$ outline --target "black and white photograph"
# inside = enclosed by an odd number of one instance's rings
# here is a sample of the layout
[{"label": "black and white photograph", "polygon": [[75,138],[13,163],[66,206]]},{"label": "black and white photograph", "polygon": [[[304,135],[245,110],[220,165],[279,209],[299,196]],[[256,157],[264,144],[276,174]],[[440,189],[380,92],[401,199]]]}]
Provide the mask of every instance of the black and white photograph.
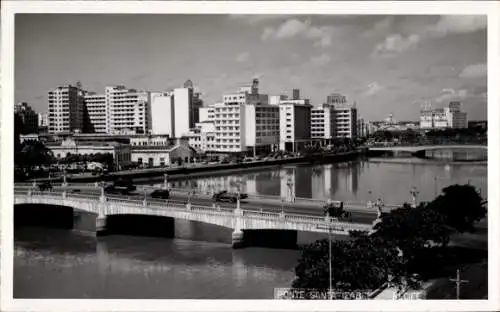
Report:
[{"label": "black and white photograph", "polygon": [[[286,310],[290,301],[317,303],[333,312],[363,301],[367,310],[405,301],[404,309],[412,309],[413,302],[484,303],[492,312],[498,301],[491,279],[498,279],[497,241],[487,223],[498,214],[488,200],[497,208],[498,172],[498,126],[490,130],[497,117],[498,91],[488,90],[494,75],[498,87],[498,68],[488,70],[488,61],[498,65],[498,47],[489,52],[495,32],[498,40],[498,16],[486,0],[455,13],[451,2],[427,11],[400,4],[401,10],[336,12],[333,4],[314,11],[303,2],[304,12],[276,4],[267,12],[263,3],[254,10],[243,1],[239,10],[224,4],[219,12],[213,2],[180,8],[163,3],[163,10],[155,11],[145,3],[121,3],[130,8],[120,11],[120,5],[74,4],[46,0],[36,8],[10,2],[2,9],[2,264],[2,304],[16,311],[16,303],[32,299],[78,299],[83,304],[100,299],[134,300],[165,299],[162,310],[169,309],[169,300],[190,299],[202,310],[204,300],[247,302],[233,306],[235,310],[250,308],[253,303]],[[70,304],[63,309],[72,310],[85,307]],[[5,53],[14,53],[6,64]],[[26,304],[34,311],[43,307]]]}]

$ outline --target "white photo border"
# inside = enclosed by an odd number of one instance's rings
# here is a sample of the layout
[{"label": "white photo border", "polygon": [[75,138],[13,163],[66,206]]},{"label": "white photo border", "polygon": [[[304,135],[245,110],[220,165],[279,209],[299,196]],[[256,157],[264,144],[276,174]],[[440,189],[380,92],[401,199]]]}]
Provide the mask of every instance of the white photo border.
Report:
[{"label": "white photo border", "polygon": [[[0,152],[1,194],[1,306],[4,311],[72,311],[76,310],[95,311],[332,311],[425,311],[495,311],[500,309],[498,246],[500,241],[499,224],[499,188],[499,140],[500,128],[498,124],[500,91],[499,68],[500,45],[499,24],[500,4],[495,1],[335,1],[328,2],[276,1],[189,2],[173,1],[7,1],[2,2],[1,29],[1,71],[1,148]],[[124,14],[174,14],[179,13],[202,14],[249,14],[255,14],[365,14],[388,15],[394,14],[445,15],[449,14],[488,15],[488,160],[488,200],[490,209],[488,213],[489,259],[488,300],[459,300],[375,301],[329,301],[245,300],[93,300],[89,299],[67,300],[41,300],[13,299],[13,146],[14,66],[14,14],[19,13],[60,13],[101,14],[105,13]]]}]

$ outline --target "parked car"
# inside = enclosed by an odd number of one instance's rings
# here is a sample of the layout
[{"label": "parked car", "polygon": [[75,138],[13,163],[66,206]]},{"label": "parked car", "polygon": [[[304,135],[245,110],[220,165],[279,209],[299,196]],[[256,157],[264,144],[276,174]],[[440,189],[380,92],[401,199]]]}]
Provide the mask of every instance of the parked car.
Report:
[{"label": "parked car", "polygon": [[[231,202],[236,202],[238,197],[238,194],[236,193],[231,193],[225,190],[218,193],[214,194],[213,199],[214,200],[218,202],[228,201]],[[248,195],[244,193],[241,193],[239,194],[240,200],[248,198]]]},{"label": "parked car", "polygon": [[151,197],[155,198],[164,199],[168,199],[169,197],[169,191],[167,190],[156,190],[151,193]]},{"label": "parked car", "polygon": [[50,182],[44,182],[38,185],[38,189],[41,191],[52,190],[53,188]]},{"label": "parked car", "polygon": [[136,190],[136,186],[134,185],[133,184],[132,180],[117,180],[111,185],[106,186],[104,189],[105,192],[111,194],[120,194],[125,195]]}]

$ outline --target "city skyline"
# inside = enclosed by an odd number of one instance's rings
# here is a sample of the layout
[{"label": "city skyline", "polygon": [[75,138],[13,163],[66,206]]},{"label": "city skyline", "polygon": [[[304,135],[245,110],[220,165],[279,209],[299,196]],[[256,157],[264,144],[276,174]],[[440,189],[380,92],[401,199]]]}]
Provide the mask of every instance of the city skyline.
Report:
[{"label": "city skyline", "polygon": [[223,93],[233,92],[256,77],[260,79],[262,93],[277,95],[284,91],[291,97],[293,88],[299,88],[303,97],[310,98],[313,105],[322,104],[330,93],[337,92],[347,96],[349,102],[356,101],[360,117],[370,120],[382,120],[391,112],[398,120],[417,120],[421,106],[426,101],[431,101],[435,107],[442,107],[452,100],[460,100],[470,120],[486,119],[486,18],[481,16],[354,16],[226,15],[107,15],[21,14],[16,17],[16,79],[15,102],[27,102],[38,112],[47,112],[47,91],[57,85],[81,82],[86,90],[100,92],[107,85],[124,85],[129,88],[163,91],[181,86],[189,78],[203,95],[205,105],[221,102]]}]

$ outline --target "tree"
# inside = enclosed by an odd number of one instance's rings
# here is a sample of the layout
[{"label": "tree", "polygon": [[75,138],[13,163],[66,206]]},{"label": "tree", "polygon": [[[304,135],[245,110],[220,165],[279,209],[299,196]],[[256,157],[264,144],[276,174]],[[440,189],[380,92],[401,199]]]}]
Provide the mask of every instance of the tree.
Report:
[{"label": "tree", "polygon": [[[409,277],[405,262],[396,246],[377,238],[365,237],[350,241],[332,241],[332,290],[345,291],[374,290],[379,288],[390,279],[392,283],[398,287],[402,287],[408,281],[414,282]],[[325,292],[329,289],[329,273],[328,240],[321,240],[304,247],[298,264],[295,269],[296,278],[292,284],[292,288],[313,289]]]},{"label": "tree", "polygon": [[54,156],[51,150],[46,147],[42,142],[38,141],[25,141],[22,145],[21,150],[19,154],[19,162],[22,167],[27,168],[31,168],[35,166],[46,165],[50,164],[54,162]]},{"label": "tree", "polygon": [[486,208],[480,195],[477,191],[474,186],[468,185],[452,185],[443,189],[441,194],[428,205],[428,208],[442,215],[445,219],[446,224],[461,233],[468,232],[474,232],[475,228],[474,224],[485,217],[487,212]]},{"label": "tree", "polygon": [[[423,278],[431,276],[440,270],[444,264],[444,257],[451,235],[455,230],[448,226],[444,216],[429,208],[427,204],[423,203],[417,207],[413,208],[406,204],[401,208],[395,209],[388,213],[383,214],[381,222],[375,225],[373,236],[396,245],[400,249],[407,264],[408,271],[418,274]],[[428,263],[434,263],[430,267]]]}]

